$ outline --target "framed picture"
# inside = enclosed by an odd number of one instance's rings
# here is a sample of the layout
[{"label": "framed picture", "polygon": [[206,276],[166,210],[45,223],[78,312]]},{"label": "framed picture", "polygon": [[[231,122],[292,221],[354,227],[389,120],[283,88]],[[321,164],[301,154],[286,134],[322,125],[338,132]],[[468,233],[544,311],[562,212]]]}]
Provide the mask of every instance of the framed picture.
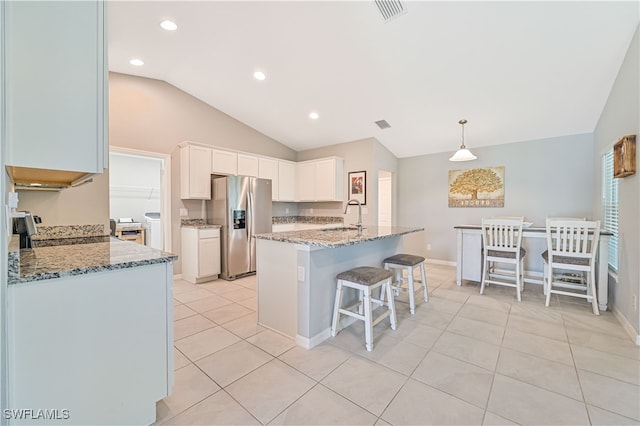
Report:
[{"label": "framed picture", "polygon": [[359,171],[357,172],[349,172],[348,175],[349,199],[354,199],[359,201],[362,205],[366,205],[366,171]]},{"label": "framed picture", "polygon": [[449,207],[504,207],[504,199],[505,193],[504,182],[504,166],[490,167],[461,170],[449,170],[449,190],[448,203]]}]

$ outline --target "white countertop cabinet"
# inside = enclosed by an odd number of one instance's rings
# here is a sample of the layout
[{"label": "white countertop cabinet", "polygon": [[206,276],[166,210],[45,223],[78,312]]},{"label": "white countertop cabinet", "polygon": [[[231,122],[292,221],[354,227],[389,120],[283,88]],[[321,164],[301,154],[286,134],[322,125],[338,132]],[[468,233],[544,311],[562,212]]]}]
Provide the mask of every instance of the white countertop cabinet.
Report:
[{"label": "white countertop cabinet", "polygon": [[188,282],[199,283],[217,279],[221,271],[220,258],[220,228],[200,228],[182,227],[182,278]]},{"label": "white countertop cabinet", "polygon": [[34,168],[93,173],[102,173],[108,162],[107,114],[108,110],[106,27],[106,1],[48,2],[12,1],[5,3],[3,27],[5,36],[4,55],[4,85],[6,104],[7,165]]}]

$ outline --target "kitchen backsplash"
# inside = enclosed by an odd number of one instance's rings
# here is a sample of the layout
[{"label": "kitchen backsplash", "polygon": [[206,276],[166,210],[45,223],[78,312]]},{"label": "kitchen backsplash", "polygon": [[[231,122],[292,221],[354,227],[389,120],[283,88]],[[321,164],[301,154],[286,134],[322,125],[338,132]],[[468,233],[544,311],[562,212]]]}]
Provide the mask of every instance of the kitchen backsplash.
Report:
[{"label": "kitchen backsplash", "polygon": [[37,234],[30,237],[32,241],[43,240],[66,238],[74,238],[95,237],[109,235],[109,233],[102,224],[95,224],[91,225],[65,225],[47,226],[37,225]]},{"label": "kitchen backsplash", "polygon": [[342,224],[344,221],[344,217],[324,216],[274,216],[272,222],[272,223],[276,224],[291,223],[299,223],[322,224],[326,224],[331,223]]}]

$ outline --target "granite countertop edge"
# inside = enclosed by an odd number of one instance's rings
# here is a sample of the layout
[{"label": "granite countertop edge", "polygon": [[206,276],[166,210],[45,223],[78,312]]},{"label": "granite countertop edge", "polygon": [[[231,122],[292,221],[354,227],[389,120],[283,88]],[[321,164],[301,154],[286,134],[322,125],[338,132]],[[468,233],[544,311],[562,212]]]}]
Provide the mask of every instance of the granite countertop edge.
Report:
[{"label": "granite countertop edge", "polygon": [[[106,241],[85,245],[89,247],[99,250],[99,254],[111,253],[112,248],[118,249],[117,258],[112,261],[109,255],[109,264],[94,264],[95,260],[90,257],[86,260],[86,266],[80,266],[76,264],[72,266],[65,265],[65,261],[70,265],[79,257],[67,254],[71,247],[75,248],[86,246],[82,244],[48,246],[29,249],[20,249],[18,237],[12,237],[9,244],[8,263],[8,285],[21,284],[65,277],[83,275],[106,271],[125,269],[161,263],[167,263],[177,260],[178,256],[173,254],[154,249],[131,242],[110,238]],[[47,253],[42,258],[38,258],[38,252],[43,250]],[[137,257],[127,261],[126,256]],[[23,270],[29,270],[29,272],[21,274]],[[35,260],[36,265],[29,264]],[[80,256],[85,256],[85,252]]]},{"label": "granite countertop edge", "polygon": [[[329,234],[332,230],[319,230],[293,231],[276,233],[260,234],[256,234],[254,238],[294,244],[301,244],[315,247],[330,248],[335,248],[355,245],[378,240],[390,238],[416,232],[424,231],[424,228],[396,227],[392,227],[389,232],[385,232],[381,234],[363,235],[363,237],[352,237],[349,235],[345,237],[342,230],[334,230],[336,239],[333,241],[327,241],[327,237],[333,236]],[[350,230],[349,233],[355,233],[355,230]],[[376,229],[378,228],[372,227],[368,229]],[[364,231],[367,232],[367,227]]]}]

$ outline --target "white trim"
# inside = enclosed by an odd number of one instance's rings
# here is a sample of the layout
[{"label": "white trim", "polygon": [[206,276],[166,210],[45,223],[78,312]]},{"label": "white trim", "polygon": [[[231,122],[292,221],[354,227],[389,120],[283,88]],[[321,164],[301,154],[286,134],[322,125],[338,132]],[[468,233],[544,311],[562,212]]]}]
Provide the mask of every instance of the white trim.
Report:
[{"label": "white trim", "polygon": [[164,236],[163,242],[164,246],[164,251],[168,252],[172,252],[172,227],[171,204],[171,196],[172,192],[171,183],[171,155],[167,154],[140,150],[115,146],[111,145],[109,149],[115,153],[122,154],[128,154],[146,157],[150,157],[162,159],[164,168],[161,180],[161,214]]},{"label": "white trim", "polygon": [[327,339],[331,337],[331,330],[332,329],[328,328],[317,334],[310,339],[300,335],[296,335],[295,340],[296,344],[306,349],[311,349],[316,346],[320,344]]},{"label": "white trim", "polygon": [[640,333],[634,329],[631,323],[617,310],[615,306],[611,306],[611,309],[614,315],[632,339],[637,346],[640,346]]},{"label": "white trim", "polygon": [[174,281],[177,280],[181,280],[182,278],[182,274],[175,274],[173,277]]},{"label": "white trim", "polygon": [[455,267],[456,266],[456,262],[454,261],[450,261],[435,259],[427,258],[426,261],[427,264],[431,264],[442,265],[451,266]]}]

